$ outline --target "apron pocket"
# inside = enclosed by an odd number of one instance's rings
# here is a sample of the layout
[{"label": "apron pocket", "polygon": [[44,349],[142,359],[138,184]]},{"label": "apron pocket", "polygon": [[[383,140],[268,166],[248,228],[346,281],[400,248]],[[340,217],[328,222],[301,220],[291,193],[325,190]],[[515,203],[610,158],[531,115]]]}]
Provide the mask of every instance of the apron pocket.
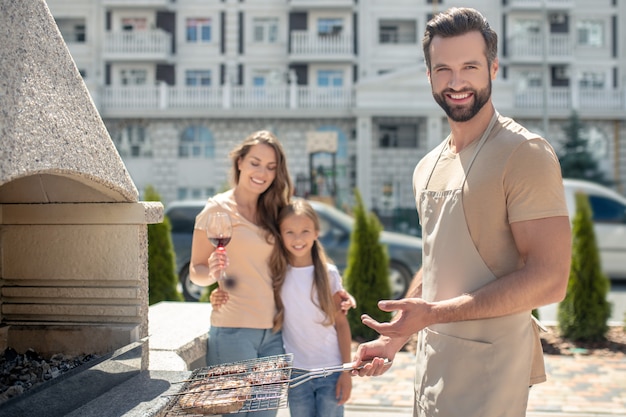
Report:
[{"label": "apron pocket", "polygon": [[488,402],[491,391],[490,386],[494,380],[494,370],[490,358],[493,352],[492,345],[486,342],[464,339],[440,333],[425,328],[420,334],[417,356],[416,383],[416,401],[418,408],[418,416],[421,411],[430,416],[489,416],[489,409]]}]

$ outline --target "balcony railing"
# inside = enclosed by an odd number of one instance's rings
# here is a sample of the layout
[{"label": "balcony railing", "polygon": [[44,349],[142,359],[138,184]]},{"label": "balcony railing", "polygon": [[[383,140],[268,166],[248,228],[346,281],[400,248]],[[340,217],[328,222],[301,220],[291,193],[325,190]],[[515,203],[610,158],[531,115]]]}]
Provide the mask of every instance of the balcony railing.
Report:
[{"label": "balcony railing", "polygon": [[[225,110],[233,109],[264,110],[289,110],[298,109],[348,111],[356,107],[355,93],[353,88],[342,88],[288,85],[272,87],[224,86],[214,87],[186,87],[170,86],[162,83],[157,86],[131,86],[105,87],[100,96],[100,109],[105,116],[109,112],[114,113],[132,110],[147,111],[157,110],[204,111],[208,109]],[[547,105],[549,110],[566,111],[573,109],[590,112],[604,111],[609,112],[626,112],[626,90],[602,90],[586,88],[555,87],[548,90]],[[523,91],[506,93],[512,95],[510,104],[514,109],[527,110],[539,110],[543,108],[543,89],[533,87]],[[389,101],[390,105],[398,102],[386,96],[380,102]]]},{"label": "balcony railing", "polygon": [[288,0],[288,4],[293,7],[299,7],[308,9],[313,8],[340,8],[353,7],[357,1],[353,0]]},{"label": "balcony railing", "polygon": [[131,3],[127,0],[101,0],[103,6],[130,7],[135,7],[133,8],[142,7],[161,7],[172,6],[177,1],[173,0],[133,0]]},{"label": "balcony railing", "polygon": [[332,35],[321,35],[316,32],[302,31],[291,31],[291,55],[312,55],[337,56],[350,56],[354,54],[353,43],[353,36],[341,33]]},{"label": "balcony railing", "polygon": [[224,86],[216,87],[185,87],[169,86],[164,83],[157,86],[133,86],[105,87],[102,93],[100,107],[103,112],[128,109],[151,110],[182,109],[186,110],[201,109],[293,109],[299,108],[314,109],[343,109],[348,110],[354,106],[354,93],[352,88],[330,88],[294,85],[270,87]]},{"label": "balcony railing", "polygon": [[[526,35],[517,36],[510,38],[510,59],[542,59],[543,53],[543,49],[544,37],[539,34],[524,34]],[[569,34],[550,34],[547,45],[547,57],[552,59],[557,58],[561,58],[572,57],[573,49]]]},{"label": "balcony railing", "polygon": [[[582,110],[614,110],[612,111],[626,110],[626,93],[622,90],[603,90],[583,88],[556,87],[548,89],[547,100],[547,107],[550,109],[557,109],[568,110],[574,108]],[[514,106],[521,109],[540,109],[543,105],[543,92],[542,88],[529,88],[521,92],[515,93]]]},{"label": "balcony railing", "polygon": [[156,30],[107,32],[105,35],[104,46],[104,52],[106,57],[116,57],[121,58],[125,57],[133,59],[142,58],[164,58],[169,57],[171,50],[171,33],[158,29]]},{"label": "balcony railing", "polygon": [[574,0],[508,0],[509,7],[514,8],[539,9],[543,7],[544,1],[546,9],[558,8],[556,9],[570,8],[574,6]]}]

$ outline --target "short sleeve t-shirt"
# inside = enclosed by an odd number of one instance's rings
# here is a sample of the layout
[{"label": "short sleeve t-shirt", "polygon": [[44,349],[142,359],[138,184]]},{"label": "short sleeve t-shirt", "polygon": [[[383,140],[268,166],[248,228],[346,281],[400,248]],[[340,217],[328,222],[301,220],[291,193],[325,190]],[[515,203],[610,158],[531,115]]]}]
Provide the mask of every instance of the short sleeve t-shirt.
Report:
[{"label": "short sleeve t-shirt", "polygon": [[[281,292],[281,297],[284,307],[283,339],[286,353],[294,353],[294,366],[298,368],[309,369],[339,365],[342,361],[336,329],[331,325],[325,325],[326,317],[317,304],[317,293],[314,289],[313,281],[314,266],[296,267],[289,266]],[[329,264],[328,269],[331,293],[334,294],[342,289],[341,277],[335,265]]]},{"label": "short sleeve t-shirt", "polygon": [[[466,220],[472,240],[486,264],[497,278],[520,268],[523,262],[517,250],[510,227],[510,223],[556,216],[568,216],[559,162],[554,150],[546,140],[530,132],[510,118],[499,116],[498,122],[479,151],[467,177],[463,190],[463,203]],[[447,139],[418,163],[413,176],[413,185],[417,203],[421,190],[444,190],[457,189],[463,182],[466,170],[478,144],[477,140],[458,153],[450,152]]]},{"label": "short sleeve t-shirt", "polygon": [[211,326],[226,327],[268,329],[273,327],[273,320],[276,313],[276,308],[274,300],[272,282],[269,271],[268,262],[273,246],[266,238],[266,234],[264,230],[248,220],[240,214],[235,203],[232,190],[210,198],[204,208],[196,217],[195,229],[206,230],[206,220],[209,213],[216,210],[225,211],[230,215],[233,228],[231,241],[226,247],[226,251],[229,258],[229,264],[225,273],[236,281],[235,288],[229,290],[229,301],[211,313]]}]

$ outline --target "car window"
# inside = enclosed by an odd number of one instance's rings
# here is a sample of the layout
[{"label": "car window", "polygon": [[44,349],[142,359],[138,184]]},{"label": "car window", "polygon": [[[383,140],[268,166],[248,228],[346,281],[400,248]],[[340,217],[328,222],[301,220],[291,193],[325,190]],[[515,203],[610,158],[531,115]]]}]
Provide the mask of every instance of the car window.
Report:
[{"label": "car window", "polygon": [[320,215],[319,218],[320,228],[319,235],[319,239],[324,239],[329,235],[331,226],[327,219]]},{"label": "car window", "polygon": [[589,196],[589,201],[592,209],[594,221],[600,223],[626,223],[626,206],[614,200],[599,196]]},{"label": "car window", "polygon": [[195,218],[202,208],[194,207],[176,207],[169,210],[166,214],[170,221],[172,229],[172,233],[193,233],[195,222]]}]

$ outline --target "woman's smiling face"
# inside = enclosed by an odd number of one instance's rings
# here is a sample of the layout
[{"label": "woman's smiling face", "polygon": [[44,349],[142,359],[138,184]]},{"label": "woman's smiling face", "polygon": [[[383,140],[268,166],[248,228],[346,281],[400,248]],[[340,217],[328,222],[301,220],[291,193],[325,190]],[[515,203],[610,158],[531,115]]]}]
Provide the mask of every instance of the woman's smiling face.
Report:
[{"label": "woman's smiling face", "polygon": [[237,185],[257,194],[261,194],[269,188],[276,176],[277,163],[276,160],[276,154],[274,150],[271,146],[264,144],[258,144],[251,147],[246,155],[238,161],[238,168],[240,172],[240,177]]}]

